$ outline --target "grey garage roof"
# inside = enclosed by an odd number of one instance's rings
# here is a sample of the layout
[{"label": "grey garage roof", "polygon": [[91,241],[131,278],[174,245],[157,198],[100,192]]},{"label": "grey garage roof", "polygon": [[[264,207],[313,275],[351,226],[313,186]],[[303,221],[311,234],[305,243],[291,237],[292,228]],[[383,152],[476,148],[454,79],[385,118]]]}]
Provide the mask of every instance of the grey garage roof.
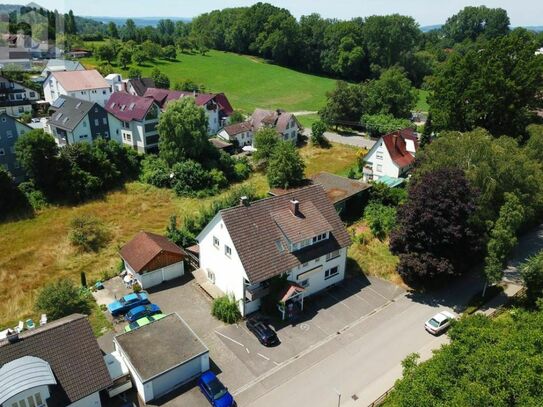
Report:
[{"label": "grey garage roof", "polygon": [[48,385],[54,385],[57,383],[52,372],[50,365],[42,359],[30,356],[26,356],[7,363],[0,368],[0,405],[14,396],[22,392],[39,386]]},{"label": "grey garage roof", "polygon": [[178,314],[172,313],[163,318],[135,330],[116,336],[114,339],[137,373],[140,379],[144,383],[173,369],[203,354],[207,353],[208,349],[199,338]]}]

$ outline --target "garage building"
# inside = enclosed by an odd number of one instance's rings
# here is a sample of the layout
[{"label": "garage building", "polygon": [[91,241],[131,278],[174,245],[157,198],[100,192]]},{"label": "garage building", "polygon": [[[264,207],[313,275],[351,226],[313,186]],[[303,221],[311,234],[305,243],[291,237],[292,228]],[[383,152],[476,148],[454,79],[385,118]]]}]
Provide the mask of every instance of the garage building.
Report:
[{"label": "garage building", "polygon": [[140,232],[134,238],[121,248],[120,255],[123,260],[125,269],[132,279],[137,281],[143,289],[147,289],[169,280],[183,276],[184,272],[184,261],[186,254],[182,249],[163,236],[147,232]]},{"label": "garage building", "polygon": [[127,365],[140,398],[145,402],[156,399],[165,395],[186,383],[196,378],[202,373],[209,370],[209,350],[187,324],[175,312],[161,319],[130,332],[124,333],[114,338],[114,346]]}]

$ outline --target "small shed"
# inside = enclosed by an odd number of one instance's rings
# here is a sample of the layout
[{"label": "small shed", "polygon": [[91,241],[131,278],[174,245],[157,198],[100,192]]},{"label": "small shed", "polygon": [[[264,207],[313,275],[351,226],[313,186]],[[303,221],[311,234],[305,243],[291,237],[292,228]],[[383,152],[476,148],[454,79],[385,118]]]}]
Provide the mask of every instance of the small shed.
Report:
[{"label": "small shed", "polygon": [[159,320],[132,331],[116,336],[113,341],[116,349],[127,365],[140,398],[145,402],[159,398],[167,394],[199,376],[203,372],[209,370],[209,350],[199,338],[178,314],[172,313]]},{"label": "small shed", "polygon": [[121,248],[120,255],[123,260],[126,271],[145,289],[155,286],[161,283],[184,275],[184,261],[186,254],[182,249],[163,236],[147,232],[140,232],[130,241]]}]

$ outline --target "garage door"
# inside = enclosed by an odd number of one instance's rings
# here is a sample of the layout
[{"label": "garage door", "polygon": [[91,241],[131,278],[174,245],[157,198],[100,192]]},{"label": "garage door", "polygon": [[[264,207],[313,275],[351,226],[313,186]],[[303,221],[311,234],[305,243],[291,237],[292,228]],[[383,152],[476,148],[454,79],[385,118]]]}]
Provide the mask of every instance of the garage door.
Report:
[{"label": "garage door", "polygon": [[153,390],[154,400],[170,392],[189,381],[197,377],[201,373],[202,365],[201,358],[206,356],[204,355],[191,360],[175,369],[152,380],[153,386]]},{"label": "garage door", "polygon": [[163,271],[163,280],[166,281],[183,276],[184,273],[183,262],[181,262],[169,266],[164,268]]},{"label": "garage door", "polygon": [[156,270],[158,271],[148,272],[150,273],[145,273],[141,275],[142,283],[144,289],[152,287],[159,284],[163,282],[162,275],[162,270]]}]

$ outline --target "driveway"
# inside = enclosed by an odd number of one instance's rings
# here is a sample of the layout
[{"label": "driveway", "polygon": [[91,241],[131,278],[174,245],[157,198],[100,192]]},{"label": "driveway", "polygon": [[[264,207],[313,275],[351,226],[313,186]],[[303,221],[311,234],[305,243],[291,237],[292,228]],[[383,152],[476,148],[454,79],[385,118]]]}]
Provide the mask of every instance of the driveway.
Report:
[{"label": "driveway", "polygon": [[260,344],[257,339],[246,327],[244,322],[215,330],[217,335],[255,377],[265,374],[311,349],[345,329],[356,321],[391,303],[393,299],[403,292],[401,288],[378,279],[357,276],[345,280],[341,283],[331,288],[304,300],[304,309],[301,315],[293,322],[275,320],[270,323],[276,330],[281,344],[275,347],[267,348]]}]

